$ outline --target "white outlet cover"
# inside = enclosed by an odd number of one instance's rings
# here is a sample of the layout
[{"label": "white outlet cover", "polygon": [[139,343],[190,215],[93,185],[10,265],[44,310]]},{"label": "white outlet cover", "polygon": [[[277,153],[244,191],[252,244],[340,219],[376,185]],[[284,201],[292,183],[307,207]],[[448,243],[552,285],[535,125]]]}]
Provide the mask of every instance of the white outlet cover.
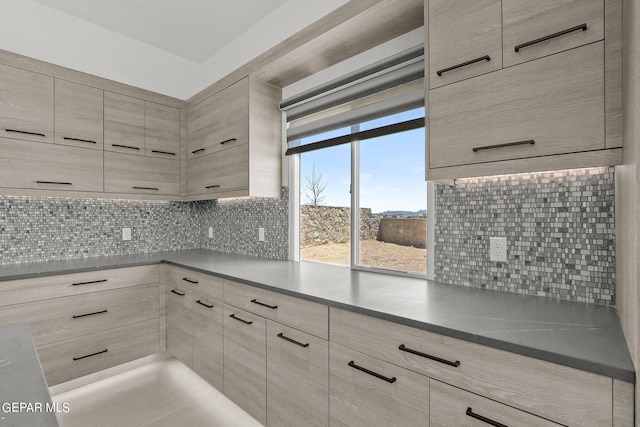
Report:
[{"label": "white outlet cover", "polygon": [[129,227],[125,228],[122,228],[122,240],[125,241],[130,241],[132,237],[131,230],[131,228],[127,228]]},{"label": "white outlet cover", "polygon": [[259,227],[258,230],[258,235],[259,241],[264,241],[265,239],[265,229],[263,227]]},{"label": "white outlet cover", "polygon": [[490,237],[490,252],[489,256],[491,261],[500,262],[507,262],[507,241],[506,237]]},{"label": "white outlet cover", "polygon": [[209,227],[208,230],[208,238],[213,238],[213,227]]}]

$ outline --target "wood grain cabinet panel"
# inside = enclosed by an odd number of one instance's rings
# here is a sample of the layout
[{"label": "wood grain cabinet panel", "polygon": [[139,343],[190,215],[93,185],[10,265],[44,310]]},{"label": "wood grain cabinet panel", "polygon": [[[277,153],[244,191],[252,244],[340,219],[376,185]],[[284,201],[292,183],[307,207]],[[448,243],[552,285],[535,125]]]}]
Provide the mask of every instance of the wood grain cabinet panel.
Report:
[{"label": "wood grain cabinet panel", "polygon": [[438,380],[562,424],[585,426],[612,426],[612,379],[572,368],[468,342],[347,311],[331,308],[330,317],[331,342],[352,348]]},{"label": "wood grain cabinet panel", "polygon": [[429,426],[429,378],[423,376],[397,366],[350,349],[331,343],[330,348],[330,425],[345,427],[369,427],[373,426],[408,427]]},{"label": "wood grain cabinet panel", "polygon": [[204,295],[213,299],[222,300],[223,292],[223,286],[224,280],[218,277],[202,273],[189,269],[171,266],[166,269],[167,283],[171,285],[176,286],[191,293],[195,292],[199,295]]},{"label": "wood grain cabinet panel", "polygon": [[151,102],[145,101],[145,154],[148,156],[179,160],[180,156],[180,128],[179,109]]},{"label": "wood grain cabinet panel", "polygon": [[144,194],[161,195],[180,195],[180,162],[175,160],[157,158],[104,151],[104,191],[112,193]]},{"label": "wood grain cabinet panel", "polygon": [[54,81],[52,77],[0,64],[0,137],[5,137],[43,142],[54,142]]},{"label": "wood grain cabinet panel", "polygon": [[224,336],[223,331],[223,305],[220,300],[212,298],[209,293],[203,292],[201,288],[191,292],[193,300],[191,314],[193,325],[193,350],[192,363],[194,371],[219,390],[224,390],[223,374],[224,376],[223,363],[224,358],[223,347]]},{"label": "wood grain cabinet panel", "polygon": [[185,284],[167,281],[166,315],[167,329],[167,351],[187,366],[193,367],[193,327],[192,314],[194,303],[191,295],[187,296],[187,287]]},{"label": "wood grain cabinet panel", "polygon": [[103,166],[102,155],[101,151],[4,138],[0,138],[0,187],[30,189],[78,191],[90,191],[101,192],[103,188]]},{"label": "wood grain cabinet panel", "polygon": [[[430,122],[429,163],[431,168],[491,162],[506,160],[604,149],[604,61],[603,42],[592,44],[429,91]],[[494,173],[501,173],[497,165]]]},{"label": "wood grain cabinet panel", "polygon": [[539,1],[517,0],[503,0],[503,24],[504,66],[508,67],[523,62],[531,60],[604,39],[604,0],[545,0]]},{"label": "wood grain cabinet panel", "polygon": [[125,95],[105,91],[104,96],[104,150],[133,154],[138,154],[143,155],[145,147],[145,103],[143,100]]},{"label": "wood grain cabinet panel", "polygon": [[271,427],[297,427],[302,425],[310,427],[327,427],[329,418],[329,378],[328,374],[329,356],[328,341],[272,321],[267,321],[267,425]]},{"label": "wood grain cabinet panel", "polygon": [[206,149],[207,147],[214,146],[214,133],[213,129],[214,125],[213,108],[215,97],[211,96],[194,105],[190,106],[186,109],[186,126],[188,145],[188,151],[187,158],[190,159],[209,154]]},{"label": "wood grain cabinet panel", "polygon": [[232,400],[262,424],[266,424],[266,320],[256,315],[225,304],[224,305],[224,394]]},{"label": "wood grain cabinet panel", "polygon": [[452,426],[465,427],[496,425],[501,425],[513,427],[559,427],[560,425],[544,419],[465,391],[440,382],[435,380],[430,380],[430,427],[448,427]]},{"label": "wood grain cabinet panel", "polygon": [[103,150],[103,124],[104,110],[103,106],[104,102],[103,90],[60,79],[55,79],[55,143],[65,145]]},{"label": "wood grain cabinet panel", "polygon": [[433,88],[458,81],[502,68],[502,0],[479,0],[471,2],[464,0],[429,0],[428,5],[429,83],[429,87]]},{"label": "wood grain cabinet panel", "polygon": [[219,151],[213,154],[200,157],[187,162],[187,193],[191,195],[207,194],[218,195],[224,195],[228,193],[237,193],[233,195],[243,195],[248,191],[249,185],[249,147],[248,143],[242,143],[224,151]]}]

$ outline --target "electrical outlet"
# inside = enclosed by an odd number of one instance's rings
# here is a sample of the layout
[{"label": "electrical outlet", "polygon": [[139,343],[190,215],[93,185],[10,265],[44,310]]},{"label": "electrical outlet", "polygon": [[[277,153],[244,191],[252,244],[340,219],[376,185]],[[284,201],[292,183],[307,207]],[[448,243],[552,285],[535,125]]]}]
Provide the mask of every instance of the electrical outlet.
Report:
[{"label": "electrical outlet", "polygon": [[507,241],[506,237],[490,237],[490,260],[498,262],[507,262]]},{"label": "electrical outlet", "polygon": [[208,238],[213,238],[213,227],[209,227],[208,230]]},{"label": "electrical outlet", "polygon": [[125,228],[122,228],[122,240],[125,241],[130,241],[132,237],[131,232],[131,228],[127,228],[129,227]]},{"label": "electrical outlet", "polygon": [[259,227],[258,230],[258,237],[259,241],[264,241],[265,239],[265,229],[263,227]]}]

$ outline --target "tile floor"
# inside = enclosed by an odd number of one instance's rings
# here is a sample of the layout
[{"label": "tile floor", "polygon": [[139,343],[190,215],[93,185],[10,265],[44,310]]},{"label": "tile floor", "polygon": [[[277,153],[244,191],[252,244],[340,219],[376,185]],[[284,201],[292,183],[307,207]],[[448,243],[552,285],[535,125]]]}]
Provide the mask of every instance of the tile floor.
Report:
[{"label": "tile floor", "polygon": [[146,364],[73,389],[56,393],[57,388],[52,388],[53,400],[59,404],[68,403],[70,409],[68,413],[58,413],[60,427],[141,426],[162,427],[166,426],[213,427],[262,427],[259,423],[178,360],[167,354]]}]

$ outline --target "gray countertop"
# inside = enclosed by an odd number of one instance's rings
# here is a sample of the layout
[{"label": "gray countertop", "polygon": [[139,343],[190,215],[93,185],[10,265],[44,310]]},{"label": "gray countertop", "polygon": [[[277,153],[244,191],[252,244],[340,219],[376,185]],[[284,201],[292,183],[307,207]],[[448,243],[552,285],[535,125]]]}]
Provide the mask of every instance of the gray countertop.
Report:
[{"label": "gray countertop", "polygon": [[26,323],[18,323],[0,327],[0,425],[5,426],[53,427],[58,426],[55,410],[28,327]]},{"label": "gray countertop", "polygon": [[308,262],[274,261],[255,257],[204,250],[188,250],[135,255],[98,257],[56,262],[14,264],[0,266],[0,281],[17,279],[165,262],[271,290],[465,340],[560,364],[630,382],[635,382],[635,373],[615,308],[590,304],[555,300],[550,298],[519,295],[511,293],[446,285],[426,280],[353,270],[344,267]]}]

